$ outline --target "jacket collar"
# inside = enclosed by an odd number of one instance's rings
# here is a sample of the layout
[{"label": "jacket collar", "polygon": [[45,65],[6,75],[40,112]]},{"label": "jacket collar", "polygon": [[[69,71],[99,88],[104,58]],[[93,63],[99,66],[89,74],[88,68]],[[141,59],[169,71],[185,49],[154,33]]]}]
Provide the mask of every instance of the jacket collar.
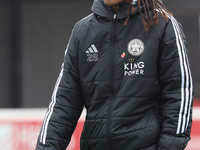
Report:
[{"label": "jacket collar", "polygon": [[[94,0],[94,2],[91,9],[93,13],[101,17],[105,18],[109,20],[113,20],[113,17],[115,13],[114,8],[113,10],[112,6],[107,6],[104,2],[104,0]],[[118,13],[117,14],[117,19],[122,19],[127,17],[127,12],[129,5],[127,2],[122,2],[121,4],[120,2],[120,7],[121,7]],[[139,0],[133,0],[133,5],[136,11],[135,11],[134,15],[138,13],[139,13],[138,3],[136,2]],[[141,6],[141,10],[143,10],[143,6]],[[161,0],[160,0],[161,2],[163,1]]]},{"label": "jacket collar", "polygon": [[[103,0],[94,0],[94,2],[91,9],[93,13],[104,18],[106,18],[110,20],[113,20],[113,17],[115,13],[114,8],[113,10],[112,6],[107,6],[104,2]],[[121,8],[120,9],[118,13],[117,14],[117,18],[120,19],[127,17],[127,15],[128,3],[124,2],[123,1],[120,5]]]}]

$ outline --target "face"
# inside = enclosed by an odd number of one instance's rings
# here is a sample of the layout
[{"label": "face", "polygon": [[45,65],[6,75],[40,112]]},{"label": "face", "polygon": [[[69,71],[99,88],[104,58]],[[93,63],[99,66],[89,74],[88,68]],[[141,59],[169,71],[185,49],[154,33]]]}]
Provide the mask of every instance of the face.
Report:
[{"label": "face", "polygon": [[126,0],[104,0],[104,3],[109,6],[112,6],[117,5]]}]

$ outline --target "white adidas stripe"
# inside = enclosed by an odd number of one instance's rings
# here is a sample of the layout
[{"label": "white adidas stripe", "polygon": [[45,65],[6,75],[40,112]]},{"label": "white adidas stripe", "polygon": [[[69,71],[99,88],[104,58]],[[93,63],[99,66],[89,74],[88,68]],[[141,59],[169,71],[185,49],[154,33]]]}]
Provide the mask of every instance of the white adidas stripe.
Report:
[{"label": "white adidas stripe", "polygon": [[168,15],[169,18],[171,19],[174,30],[176,37],[176,42],[178,50],[180,63],[182,80],[181,83],[181,102],[179,114],[177,130],[176,133],[179,134],[185,132],[187,129],[190,117],[191,106],[192,100],[193,87],[190,69],[187,56],[186,51],[185,45],[182,37],[181,34],[180,28],[176,20],[173,16]]},{"label": "white adidas stripe", "polygon": [[54,107],[56,103],[56,96],[59,85],[63,75],[64,65],[64,63],[63,63],[61,72],[58,79],[57,80],[54,90],[52,97],[52,100],[50,104],[49,109],[45,117],[44,123],[42,127],[41,137],[40,138],[40,143],[41,141],[44,145],[46,141],[47,130],[49,122],[50,119],[53,112]]},{"label": "white adidas stripe", "polygon": [[[51,104],[50,102],[49,107],[44,119],[44,121],[42,127],[40,138],[40,142],[44,144],[46,143],[46,138],[47,132],[49,121],[53,112],[54,107],[56,103],[56,96],[59,85],[63,75],[64,65],[64,64],[63,62],[61,69],[61,71],[55,85],[51,100]],[[68,50],[69,44],[70,40],[71,42],[71,37],[72,37],[71,35],[65,52],[65,57],[66,55]],[[72,32],[72,34],[74,30],[73,28]]]},{"label": "white adidas stripe", "polygon": [[92,13],[87,16],[81,19],[80,21],[84,20],[93,15],[95,13]]},{"label": "white adidas stripe", "polygon": [[[179,132],[181,124],[180,121],[181,123],[181,118],[182,120],[182,126],[181,133],[183,133],[185,128],[186,116],[188,104],[189,94],[187,89],[188,89],[189,80],[188,79],[188,72],[187,68],[185,55],[184,51],[182,51],[183,63],[182,65],[184,65],[186,82],[186,87],[184,88],[185,81],[184,81],[182,86],[182,90],[186,90],[183,92],[185,92],[184,99],[182,99],[181,107],[180,116],[182,116],[178,119],[180,119],[178,126],[177,134],[178,132],[179,134],[180,130]],[[179,40],[179,44],[180,44],[182,50],[186,50],[185,49],[183,46],[183,42],[181,37],[180,36],[179,30],[175,21],[173,19],[172,23],[173,21],[173,24],[175,27],[177,31],[176,30],[176,35],[178,35],[178,37],[177,42]],[[184,103],[185,105],[184,110],[183,109]],[[182,78],[183,80],[185,79],[183,78]],[[186,101],[186,102],[184,101],[185,99]],[[183,113],[184,112],[184,115]]]},{"label": "white adidas stripe", "polygon": [[[186,81],[186,96],[185,109],[183,117],[183,123],[181,133],[183,133],[187,128],[189,120],[189,117],[192,99],[192,93],[191,93],[192,91],[192,85],[190,85],[191,87],[189,87],[189,83],[190,84],[192,84],[191,77],[191,73],[189,68],[187,56],[186,51],[185,45],[182,43],[185,41],[181,40],[181,44],[183,44],[184,48],[185,51],[183,51],[185,62],[187,67],[185,68],[189,70],[186,70],[186,79],[189,79],[187,80]],[[180,36],[181,32],[179,27],[178,29],[178,25],[176,22],[177,29],[179,33]]]}]

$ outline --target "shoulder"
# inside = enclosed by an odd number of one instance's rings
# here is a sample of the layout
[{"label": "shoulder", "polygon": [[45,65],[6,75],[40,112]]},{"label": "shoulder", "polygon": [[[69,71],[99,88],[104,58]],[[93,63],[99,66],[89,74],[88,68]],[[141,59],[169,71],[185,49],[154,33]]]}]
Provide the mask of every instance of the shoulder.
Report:
[{"label": "shoulder", "polygon": [[92,13],[91,14],[85,17],[77,22],[76,23],[74,27],[74,31],[75,30],[79,32],[82,28],[87,27],[89,26],[90,22],[91,22],[95,19],[95,15],[96,14]]},{"label": "shoulder", "polygon": [[169,40],[175,39],[178,36],[180,36],[185,39],[185,37],[182,26],[173,15],[166,13],[166,14],[168,18],[166,20],[160,13],[159,18],[159,24],[154,27],[153,29],[157,34],[162,41],[163,37],[165,37],[164,39],[168,41]]},{"label": "shoulder", "polygon": [[[166,40],[180,39],[180,38],[184,40],[185,40],[185,37],[182,25],[181,24],[174,16],[170,15],[168,15],[168,22],[166,24],[164,35],[165,36],[165,40]],[[167,41],[163,41],[165,42]]]}]

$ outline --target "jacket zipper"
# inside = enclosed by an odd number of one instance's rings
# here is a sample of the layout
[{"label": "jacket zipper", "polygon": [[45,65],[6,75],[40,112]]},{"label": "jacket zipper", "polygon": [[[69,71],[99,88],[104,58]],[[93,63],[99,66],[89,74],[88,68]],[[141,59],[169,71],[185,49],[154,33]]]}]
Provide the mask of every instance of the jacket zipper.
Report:
[{"label": "jacket zipper", "polygon": [[113,98],[115,98],[115,46],[116,48],[115,43],[116,43],[115,39],[116,41],[115,36],[116,24],[117,16],[118,15],[114,14],[113,19],[114,26],[113,27],[113,31],[112,35],[113,33],[112,38],[112,61],[111,72],[112,70],[111,74],[112,88]]},{"label": "jacket zipper", "polygon": [[112,117],[111,118],[112,110],[112,105],[115,98],[115,36],[116,24],[117,16],[115,13],[113,16],[113,25],[112,40],[112,48],[111,55],[112,53],[111,60],[111,75],[110,77],[111,83],[112,99],[110,101],[110,107],[108,117],[108,140],[110,148],[110,150],[112,150],[111,139],[112,132],[111,129],[112,119],[111,121]]}]

